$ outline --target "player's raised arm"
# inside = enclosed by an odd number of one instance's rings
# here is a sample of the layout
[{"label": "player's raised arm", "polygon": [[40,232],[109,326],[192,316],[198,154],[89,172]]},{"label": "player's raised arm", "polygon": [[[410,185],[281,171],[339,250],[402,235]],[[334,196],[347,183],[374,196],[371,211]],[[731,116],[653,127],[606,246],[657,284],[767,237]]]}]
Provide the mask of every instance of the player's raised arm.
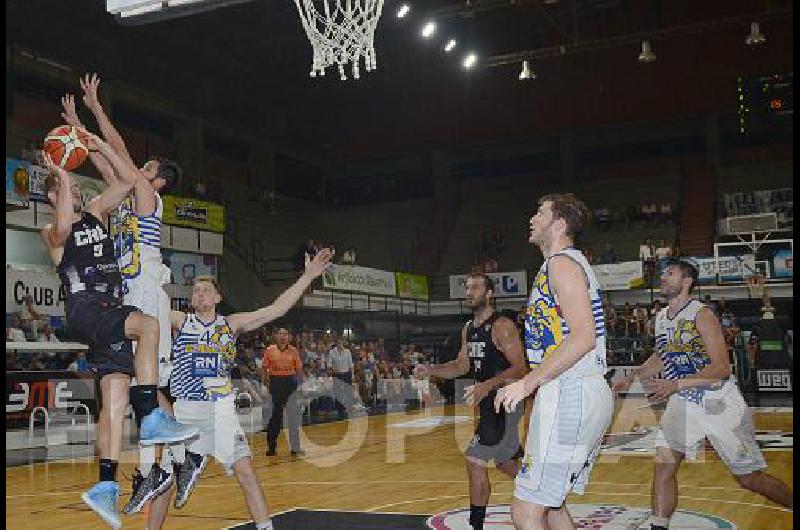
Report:
[{"label": "player's raised arm", "polygon": [[83,98],[84,103],[94,116],[97,121],[103,136],[115,151],[122,157],[128,160],[130,164],[135,166],[125,144],[123,139],[106,114],[99,100],[98,91],[101,78],[96,74],[87,75],[79,80],[82,89],[84,93]]},{"label": "player's raised arm", "polygon": [[110,145],[92,133],[87,132],[89,139],[89,149],[98,150],[111,164],[116,174],[120,176],[119,180],[108,186],[100,195],[96,197],[86,206],[86,210],[100,219],[104,218],[107,213],[117,206],[132,188],[138,174],[138,170],[115,152]]},{"label": "player's raised arm", "polygon": [[234,333],[252,331],[284,315],[301,297],[312,281],[323,273],[330,263],[331,253],[329,249],[322,249],[306,266],[304,274],[290,287],[285,291],[270,305],[252,312],[238,313],[228,316],[227,320],[233,328]]},{"label": "player's raised arm", "polygon": [[[97,151],[89,150],[89,157],[93,164],[101,175],[108,186],[119,180],[111,165],[106,158]],[[65,94],[61,100],[63,111],[61,115],[67,124],[79,129],[85,129],[85,127],[77,115],[73,94]]]},{"label": "player's raised arm", "polygon": [[74,214],[73,193],[73,183],[71,175],[62,168],[54,163],[48,153],[42,151],[42,157],[46,167],[51,173],[51,178],[58,178],[58,188],[56,192],[56,201],[54,205],[54,220],[43,228],[41,235],[48,248],[58,248],[64,245],[71,232]]}]

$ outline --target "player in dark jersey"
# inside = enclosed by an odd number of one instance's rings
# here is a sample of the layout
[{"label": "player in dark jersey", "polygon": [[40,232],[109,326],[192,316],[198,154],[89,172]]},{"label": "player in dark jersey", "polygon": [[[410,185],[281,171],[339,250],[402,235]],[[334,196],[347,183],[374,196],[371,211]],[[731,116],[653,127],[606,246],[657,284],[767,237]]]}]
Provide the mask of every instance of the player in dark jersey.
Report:
[{"label": "player in dark jersey", "polygon": [[[171,417],[158,408],[156,389],[158,371],[155,353],[159,338],[157,321],[132,307],[122,305],[121,278],[113,244],[104,221],[107,215],[130,190],[136,177],[135,168],[116,154],[110,146],[95,135],[89,133],[88,149],[99,152],[113,165],[121,179],[83,207],[80,192],[68,172],[55,165],[45,152],[43,157],[50,172],[46,180],[46,194],[54,209],[54,220],[43,228],[41,235],[67,292],[65,304],[67,330],[70,338],[89,345],[89,361],[93,371],[100,381],[103,402],[98,427],[98,444],[100,448],[100,482],[82,495],[83,500],[112,527],[119,528],[121,524],[117,511],[119,492],[116,474],[121,447],[124,415],[127,408],[130,376],[138,377],[142,390],[133,405],[143,418],[140,433],[140,444],[165,443],[185,439],[196,434],[197,430],[179,424]],[[131,340],[137,340],[137,353],[133,353]]]},{"label": "player in dark jersey", "polygon": [[488,462],[493,459],[497,468],[512,478],[516,476],[523,453],[518,436],[518,423],[522,412],[495,412],[493,405],[497,389],[508,382],[522,377],[526,373],[522,344],[517,327],[511,320],[495,313],[491,303],[494,288],[492,279],[485,273],[470,274],[466,281],[466,305],[473,310],[473,319],[466,324],[462,331],[462,345],[457,359],[440,365],[417,365],[414,375],[419,378],[430,376],[445,378],[456,378],[473,370],[476,383],[466,388],[464,398],[469,405],[478,405],[479,419],[475,434],[466,452],[466,463],[469,480],[470,502],[470,524],[474,530],[482,530],[491,490],[488,473]]}]

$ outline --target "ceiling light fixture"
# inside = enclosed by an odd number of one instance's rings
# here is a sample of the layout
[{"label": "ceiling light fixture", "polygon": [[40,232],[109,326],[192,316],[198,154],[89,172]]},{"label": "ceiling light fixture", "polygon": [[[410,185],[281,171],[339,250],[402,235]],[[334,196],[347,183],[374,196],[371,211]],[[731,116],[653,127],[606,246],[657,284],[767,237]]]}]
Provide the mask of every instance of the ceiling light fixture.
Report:
[{"label": "ceiling light fixture", "polygon": [[444,51],[449,53],[450,52],[456,47],[457,43],[458,42],[454,39],[450,39],[447,43],[444,48]]},{"label": "ceiling light fixture", "polygon": [[765,36],[760,32],[759,24],[756,22],[752,22],[750,28],[750,32],[745,41],[746,44],[752,46],[758,45],[764,43],[766,40]]},{"label": "ceiling light fixture", "polygon": [[536,75],[530,68],[529,60],[524,60],[522,64],[522,69],[519,75],[519,80],[525,80],[536,79]]},{"label": "ceiling light fixture", "polygon": [[398,10],[397,14],[397,18],[403,18],[408,14],[410,10],[410,6],[407,4],[403,4]]},{"label": "ceiling light fixture", "polygon": [[642,41],[642,48],[641,52],[638,57],[638,61],[642,63],[650,63],[655,61],[657,56],[652,52],[649,39]]},{"label": "ceiling light fixture", "polygon": [[473,52],[469,52],[464,58],[462,64],[465,69],[470,69],[474,67],[477,62],[477,55]]},{"label": "ceiling light fixture", "polygon": [[425,38],[429,38],[435,33],[436,29],[436,23],[432,21],[428,21],[423,27],[421,31],[421,35]]}]

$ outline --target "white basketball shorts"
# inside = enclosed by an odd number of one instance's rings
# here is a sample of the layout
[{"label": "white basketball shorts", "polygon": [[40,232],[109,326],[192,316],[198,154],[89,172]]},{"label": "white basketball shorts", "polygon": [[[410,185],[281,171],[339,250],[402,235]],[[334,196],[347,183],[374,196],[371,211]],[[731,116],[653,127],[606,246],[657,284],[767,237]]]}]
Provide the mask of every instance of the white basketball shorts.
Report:
[{"label": "white basketball shorts", "polygon": [[736,384],[731,377],[719,390],[706,391],[701,404],[689,401],[675,394],[670,397],[665,411],[661,419],[659,432],[656,441],[656,447],[666,447],[683,454],[691,459],[695,458],[699,444],[707,438],[733,475],[744,475],[767,467],[763,454],[756,440],[752,414]]},{"label": "white basketball shorts", "polygon": [[[170,317],[171,306],[169,297],[163,288],[164,283],[169,282],[169,268],[159,262],[155,263],[143,262],[141,272],[137,277],[125,280],[124,304],[134,306],[141,310],[144,314],[155,317],[159,323],[159,339],[158,352],[159,374],[158,386],[162,388],[168,386],[172,369],[171,353],[172,339]],[[136,346],[134,341],[134,352]]]},{"label": "white basketball shorts", "polygon": [[185,425],[197,427],[199,431],[197,437],[189,439],[187,447],[190,451],[203,455],[212,455],[223,467],[228,475],[232,475],[234,463],[241,458],[252,456],[248,442],[237,415],[233,395],[216,401],[194,401],[179,399],[173,405],[176,420]]},{"label": "white basketball shorts", "polygon": [[603,435],[610,425],[613,411],[613,397],[608,384],[603,377],[599,376],[558,378],[541,386],[536,394],[530,419],[524,459],[515,481],[515,497],[523,501],[549,507],[561,507],[570,491],[582,495],[600,447]]}]

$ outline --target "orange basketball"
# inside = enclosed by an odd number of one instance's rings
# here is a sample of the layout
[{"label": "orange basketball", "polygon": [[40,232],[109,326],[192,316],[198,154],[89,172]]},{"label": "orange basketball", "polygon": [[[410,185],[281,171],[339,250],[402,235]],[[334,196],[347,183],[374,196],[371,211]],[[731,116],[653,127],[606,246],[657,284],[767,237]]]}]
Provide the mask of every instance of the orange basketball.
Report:
[{"label": "orange basketball", "polygon": [[56,164],[69,171],[75,170],[82,164],[88,155],[88,150],[86,146],[88,138],[85,134],[79,133],[77,129],[69,125],[62,125],[55,128],[49,132],[44,141],[44,150]]}]

